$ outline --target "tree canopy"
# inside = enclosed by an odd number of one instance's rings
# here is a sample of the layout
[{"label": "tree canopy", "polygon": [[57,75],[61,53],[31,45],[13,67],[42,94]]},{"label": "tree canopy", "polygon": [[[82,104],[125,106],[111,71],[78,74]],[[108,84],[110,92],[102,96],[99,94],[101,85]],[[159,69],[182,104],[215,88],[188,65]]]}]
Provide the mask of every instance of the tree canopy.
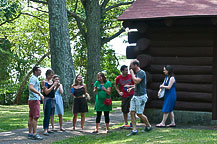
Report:
[{"label": "tree canopy", "polygon": [[[117,21],[117,17],[134,1],[130,0],[98,0],[94,1],[88,0],[66,0],[66,7],[68,19],[69,34],[71,43],[73,63],[75,67],[76,73],[80,73],[85,77],[85,81],[88,86],[88,91],[92,93],[92,85],[96,78],[96,72],[103,71],[106,73],[109,80],[114,81],[114,79],[119,73],[117,67],[119,63],[114,51],[108,44],[109,41],[118,36],[125,30],[122,27],[121,22]],[[0,3],[1,7],[0,32],[0,56],[5,58],[4,63],[0,63],[0,67],[6,65],[8,70],[4,69],[1,74],[8,76],[7,80],[11,80],[14,85],[19,86],[27,74],[37,62],[42,57],[49,52],[49,26],[48,3],[44,0],[30,0],[26,1],[22,0],[18,1],[4,0]],[[45,57],[43,61],[39,64],[43,67],[50,67],[51,65],[49,57]],[[28,94],[23,93],[24,100],[27,99]],[[9,46],[3,46],[7,40]],[[15,97],[15,93],[13,93],[12,102]],[[0,80],[0,86],[2,83]],[[27,88],[26,84],[25,88]]]}]

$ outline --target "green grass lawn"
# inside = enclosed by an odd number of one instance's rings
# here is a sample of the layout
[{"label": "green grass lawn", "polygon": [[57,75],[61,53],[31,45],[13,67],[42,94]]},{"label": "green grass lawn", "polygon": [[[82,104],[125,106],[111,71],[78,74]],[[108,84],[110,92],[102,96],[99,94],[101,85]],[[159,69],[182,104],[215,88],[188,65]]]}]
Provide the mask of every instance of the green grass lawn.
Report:
[{"label": "green grass lawn", "polygon": [[[8,106],[4,105],[0,105],[0,132],[12,130],[14,129],[25,128],[27,127],[28,119],[28,115],[29,109],[28,105],[12,105]],[[66,109],[64,113],[63,120],[66,121],[72,120],[72,115],[73,117],[72,110],[73,109]],[[96,115],[96,113],[93,105],[89,104],[89,111],[90,112],[86,113],[86,117],[91,117]],[[41,105],[41,116],[38,121],[38,125],[42,125],[44,116],[43,115],[43,105]],[[119,101],[113,101],[113,108],[121,107],[120,106],[121,102]],[[56,115],[55,117],[55,123],[59,122],[58,121],[58,117]],[[80,115],[77,117],[80,118]]]},{"label": "green grass lawn", "polygon": [[131,131],[129,130],[116,130],[111,133],[107,134],[92,135],[80,136],[73,137],[68,139],[57,142],[54,143],[57,144],[71,144],[69,143],[78,144],[80,143],[85,144],[93,144],[91,143],[98,144],[108,143],[111,144],[123,144],[121,143],[138,144],[168,144],[216,144],[217,140],[217,132],[213,130],[204,130],[186,129],[182,129],[174,128],[176,129],[166,128],[156,128],[151,131],[145,133],[141,131],[144,129],[139,129],[139,131],[138,135],[127,137],[125,136]]}]

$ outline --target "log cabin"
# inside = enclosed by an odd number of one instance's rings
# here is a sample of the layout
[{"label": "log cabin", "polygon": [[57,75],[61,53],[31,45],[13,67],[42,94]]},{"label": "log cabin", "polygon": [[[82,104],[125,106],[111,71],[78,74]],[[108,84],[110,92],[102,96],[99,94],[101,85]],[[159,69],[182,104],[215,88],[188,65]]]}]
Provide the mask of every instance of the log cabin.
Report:
[{"label": "log cabin", "polygon": [[141,64],[141,68],[146,71],[148,79],[147,82],[147,88],[149,99],[146,107],[151,108],[156,108],[161,109],[163,104],[163,99],[158,99],[157,94],[160,85],[163,81],[164,77],[163,71],[163,67],[168,64],[173,66],[177,84],[177,102],[174,110],[196,111],[207,112],[212,112],[212,119],[217,120],[217,0],[136,0],[117,20],[123,21],[123,25],[125,28],[129,28],[128,37],[128,41],[129,45],[126,49],[126,53],[127,59],[138,59]]}]

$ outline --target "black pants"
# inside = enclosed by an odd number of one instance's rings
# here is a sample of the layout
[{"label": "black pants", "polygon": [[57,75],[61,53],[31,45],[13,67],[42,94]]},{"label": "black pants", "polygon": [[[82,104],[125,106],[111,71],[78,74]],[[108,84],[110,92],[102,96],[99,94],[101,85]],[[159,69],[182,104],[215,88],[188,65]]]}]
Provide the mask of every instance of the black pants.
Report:
[{"label": "black pants", "polygon": [[[110,122],[109,115],[109,111],[104,111],[105,123],[109,123]],[[97,111],[96,123],[100,123],[102,112],[103,111]]]}]

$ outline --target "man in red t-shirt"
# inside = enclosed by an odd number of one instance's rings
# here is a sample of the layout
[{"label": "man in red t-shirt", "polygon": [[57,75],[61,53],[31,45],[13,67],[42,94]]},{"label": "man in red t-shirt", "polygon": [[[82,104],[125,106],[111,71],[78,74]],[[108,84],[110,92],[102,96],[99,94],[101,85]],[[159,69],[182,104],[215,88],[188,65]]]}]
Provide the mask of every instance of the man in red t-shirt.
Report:
[{"label": "man in red t-shirt", "polygon": [[122,96],[122,102],[121,106],[123,114],[125,124],[122,127],[122,128],[127,127],[131,127],[128,124],[128,116],[130,104],[131,99],[134,94],[134,88],[133,90],[134,84],[132,78],[133,77],[129,74],[128,73],[128,67],[126,65],[122,65],[120,70],[122,74],[116,77],[115,84],[115,88],[119,95]]}]

